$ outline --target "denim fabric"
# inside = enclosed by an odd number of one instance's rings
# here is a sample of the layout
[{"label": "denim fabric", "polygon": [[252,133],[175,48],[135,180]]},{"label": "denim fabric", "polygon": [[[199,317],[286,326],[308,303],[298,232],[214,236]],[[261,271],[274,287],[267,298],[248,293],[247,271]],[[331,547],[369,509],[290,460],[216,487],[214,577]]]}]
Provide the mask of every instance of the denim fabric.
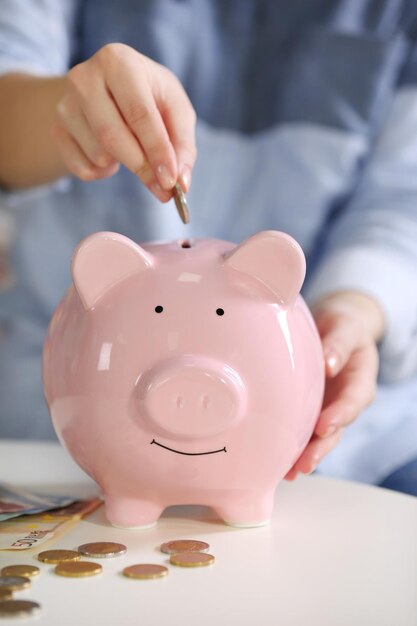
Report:
[{"label": "denim fabric", "polygon": [[12,258],[17,283],[0,297],[0,321],[4,335],[0,341],[0,436],[46,438],[54,436],[43,400],[40,370],[43,339],[51,313],[70,283],[69,263],[72,250],[81,238],[95,230],[116,230],[138,241],[187,237],[217,237],[237,242],[261,229],[278,229],[291,233],[306,252],[308,271],[304,294],[312,300],[332,290],[357,289],[373,295],[384,309],[389,329],[380,351],[385,383],[400,382],[391,388],[380,387],[375,405],[353,424],[322,466],[331,475],[374,482],[417,455],[415,406],[417,359],[417,290],[415,284],[417,225],[417,87],[415,31],[416,3],[406,0],[129,0],[0,0],[0,74],[18,70],[47,76],[63,74],[75,62],[83,61],[108,42],[122,41],[170,68],[182,82],[198,114],[198,157],[189,198],[192,220],[188,227],[181,225],[172,207],[160,205],[126,169],[109,180],[87,183],[72,179],[69,184],[0,195],[0,204],[12,213],[17,223]]}]

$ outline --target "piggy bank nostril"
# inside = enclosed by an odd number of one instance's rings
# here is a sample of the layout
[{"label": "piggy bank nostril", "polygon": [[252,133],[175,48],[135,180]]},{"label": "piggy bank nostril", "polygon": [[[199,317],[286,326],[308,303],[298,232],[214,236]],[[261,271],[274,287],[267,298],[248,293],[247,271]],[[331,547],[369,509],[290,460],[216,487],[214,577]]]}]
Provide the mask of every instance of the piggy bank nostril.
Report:
[{"label": "piggy bank nostril", "polygon": [[184,401],[182,396],[177,396],[175,400],[176,407],[180,409],[184,406]]}]

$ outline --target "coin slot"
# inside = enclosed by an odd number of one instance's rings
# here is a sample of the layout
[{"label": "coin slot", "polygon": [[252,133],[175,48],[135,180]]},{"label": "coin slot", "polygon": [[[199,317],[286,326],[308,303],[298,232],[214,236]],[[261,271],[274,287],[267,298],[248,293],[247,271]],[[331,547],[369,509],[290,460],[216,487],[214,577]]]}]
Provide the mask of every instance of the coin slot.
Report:
[{"label": "coin slot", "polygon": [[188,240],[183,240],[181,243],[181,247],[184,248],[191,248],[192,246],[191,242]]}]

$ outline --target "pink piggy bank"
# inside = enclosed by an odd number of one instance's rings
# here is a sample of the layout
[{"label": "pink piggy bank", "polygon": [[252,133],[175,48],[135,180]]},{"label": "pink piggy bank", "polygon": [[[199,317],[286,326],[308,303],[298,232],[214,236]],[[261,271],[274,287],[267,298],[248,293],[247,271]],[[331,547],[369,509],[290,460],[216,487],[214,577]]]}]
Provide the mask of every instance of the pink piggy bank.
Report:
[{"label": "pink piggy bank", "polygon": [[44,347],[43,370],[45,396],[58,437],[79,465],[99,484],[105,497],[106,516],[112,525],[124,527],[145,527],[155,523],[165,507],[176,504],[200,504],[212,507],[226,523],[238,526],[263,526],[271,518],[275,488],[300,455],[312,435],[321,408],[324,385],[324,365],[321,342],[310,312],[299,294],[305,275],[305,258],[299,245],[287,234],[265,230],[238,245],[219,240],[178,241],[140,245],[119,234],[102,232],[89,236],[78,245],[72,260],[73,284],[53,315]]}]

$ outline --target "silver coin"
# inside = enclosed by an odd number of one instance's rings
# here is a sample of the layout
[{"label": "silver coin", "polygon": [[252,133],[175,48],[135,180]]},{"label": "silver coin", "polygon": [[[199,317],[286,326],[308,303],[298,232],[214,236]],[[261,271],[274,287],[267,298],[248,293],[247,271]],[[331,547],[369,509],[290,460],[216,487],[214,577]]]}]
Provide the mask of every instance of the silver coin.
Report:
[{"label": "silver coin", "polygon": [[127,549],[125,545],[123,544],[112,542],[94,542],[88,543],[79,546],[78,551],[82,554],[90,557],[97,558],[108,558],[122,555],[126,553]]},{"label": "silver coin", "polygon": [[5,588],[13,591],[28,588],[32,585],[28,578],[19,576],[0,576],[0,588]]}]

